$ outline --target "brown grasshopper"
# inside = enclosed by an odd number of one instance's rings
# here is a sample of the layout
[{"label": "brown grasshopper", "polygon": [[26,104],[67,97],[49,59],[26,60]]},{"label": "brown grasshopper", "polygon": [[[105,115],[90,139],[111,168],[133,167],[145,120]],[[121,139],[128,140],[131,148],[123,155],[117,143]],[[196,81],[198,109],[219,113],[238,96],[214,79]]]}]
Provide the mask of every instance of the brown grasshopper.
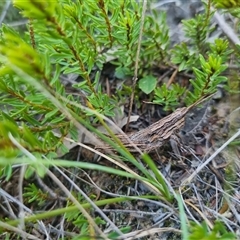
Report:
[{"label": "brown grasshopper", "polygon": [[176,109],[173,113],[165,117],[154,123],[148,127],[135,133],[129,135],[127,140],[124,136],[117,135],[125,146],[131,151],[136,151],[134,145],[138,147],[141,151],[146,152],[150,152],[155,149],[161,147],[167,141],[180,129],[184,126],[186,114],[195,106],[199,104],[207,99],[213,95],[203,97],[188,107],[184,107]]}]

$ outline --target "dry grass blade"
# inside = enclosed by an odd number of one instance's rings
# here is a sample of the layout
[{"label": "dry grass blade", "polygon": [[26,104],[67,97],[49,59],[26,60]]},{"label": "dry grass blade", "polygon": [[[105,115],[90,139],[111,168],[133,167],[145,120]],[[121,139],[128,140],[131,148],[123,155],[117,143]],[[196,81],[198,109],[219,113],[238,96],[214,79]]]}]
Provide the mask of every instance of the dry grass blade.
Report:
[{"label": "dry grass blade", "polygon": [[41,239],[35,236],[24,231],[19,229],[20,228],[14,227],[8,224],[1,221],[0,222],[0,226],[1,228],[6,229],[10,231],[14,232],[20,235],[24,239],[40,240],[41,240]]}]

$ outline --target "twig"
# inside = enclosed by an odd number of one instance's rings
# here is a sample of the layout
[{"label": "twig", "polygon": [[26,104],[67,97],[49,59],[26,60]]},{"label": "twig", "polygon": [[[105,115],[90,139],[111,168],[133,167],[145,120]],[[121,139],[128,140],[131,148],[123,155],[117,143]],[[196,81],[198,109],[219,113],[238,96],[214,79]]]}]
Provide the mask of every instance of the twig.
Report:
[{"label": "twig", "polygon": [[143,31],[144,25],[145,14],[147,6],[147,0],[144,0],[143,3],[142,14],[141,19],[141,23],[139,36],[137,49],[136,58],[134,74],[133,81],[133,87],[131,96],[130,101],[129,111],[128,116],[126,127],[126,131],[128,130],[128,126],[129,124],[132,111],[133,102],[134,98],[134,94],[137,80],[138,80],[138,68],[140,52],[141,43]]},{"label": "twig", "polygon": [[168,89],[173,82],[174,81],[179,69],[177,67],[172,74],[172,75],[168,81],[167,86]]}]

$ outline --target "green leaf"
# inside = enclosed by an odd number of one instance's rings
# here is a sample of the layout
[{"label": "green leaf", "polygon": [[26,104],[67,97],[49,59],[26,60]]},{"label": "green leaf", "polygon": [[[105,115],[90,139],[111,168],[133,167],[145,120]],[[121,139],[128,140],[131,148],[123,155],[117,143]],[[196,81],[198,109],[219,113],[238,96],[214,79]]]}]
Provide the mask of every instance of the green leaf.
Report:
[{"label": "green leaf", "polygon": [[67,117],[63,116],[59,116],[61,117],[57,117],[50,121],[50,123],[54,124],[58,123],[63,122],[63,120]]},{"label": "green leaf", "polygon": [[[108,236],[109,239],[118,239],[119,235],[118,233],[113,231],[114,232],[111,232]],[[131,231],[131,227],[129,226],[125,227],[124,227],[119,230],[123,233],[129,233]]]},{"label": "green leaf", "polygon": [[115,77],[119,78],[120,79],[124,79],[126,76],[130,76],[131,74],[131,70],[130,72],[129,68],[119,66],[119,67],[116,68],[115,73]]},{"label": "green leaf", "polygon": [[11,164],[7,164],[5,167],[0,170],[0,176],[3,177],[4,176],[7,182],[8,181],[9,181],[12,175],[12,165]]},{"label": "green leaf", "polygon": [[23,134],[22,138],[27,142],[30,146],[35,147],[37,146],[41,148],[41,143],[37,137],[36,134],[32,133],[27,127],[28,126],[23,126],[22,130]]},{"label": "green leaf", "polygon": [[25,172],[25,176],[24,174],[25,179],[29,179],[34,173],[35,172],[33,168],[29,166],[28,166]]},{"label": "green leaf", "polygon": [[45,118],[46,120],[54,116],[58,111],[58,110],[56,107],[55,109],[49,112],[45,115]]},{"label": "green leaf", "polygon": [[19,8],[22,10],[22,14],[26,17],[31,18],[51,18],[54,14],[55,16],[55,10],[57,3],[57,1],[30,1],[14,0],[13,3],[14,6]]},{"label": "green leaf", "polygon": [[154,76],[149,75],[147,76],[146,76],[139,80],[139,87],[144,93],[148,94],[150,93],[156,88],[157,80]]},{"label": "green leaf", "polygon": [[18,137],[19,135],[19,130],[17,125],[11,121],[5,120],[6,121],[1,121],[0,124],[0,136],[4,138],[9,138],[8,134],[11,133],[14,137]]},{"label": "green leaf", "polygon": [[187,62],[186,61],[182,61],[180,65],[179,66],[179,72],[184,70],[187,69],[188,65],[187,67]]}]

